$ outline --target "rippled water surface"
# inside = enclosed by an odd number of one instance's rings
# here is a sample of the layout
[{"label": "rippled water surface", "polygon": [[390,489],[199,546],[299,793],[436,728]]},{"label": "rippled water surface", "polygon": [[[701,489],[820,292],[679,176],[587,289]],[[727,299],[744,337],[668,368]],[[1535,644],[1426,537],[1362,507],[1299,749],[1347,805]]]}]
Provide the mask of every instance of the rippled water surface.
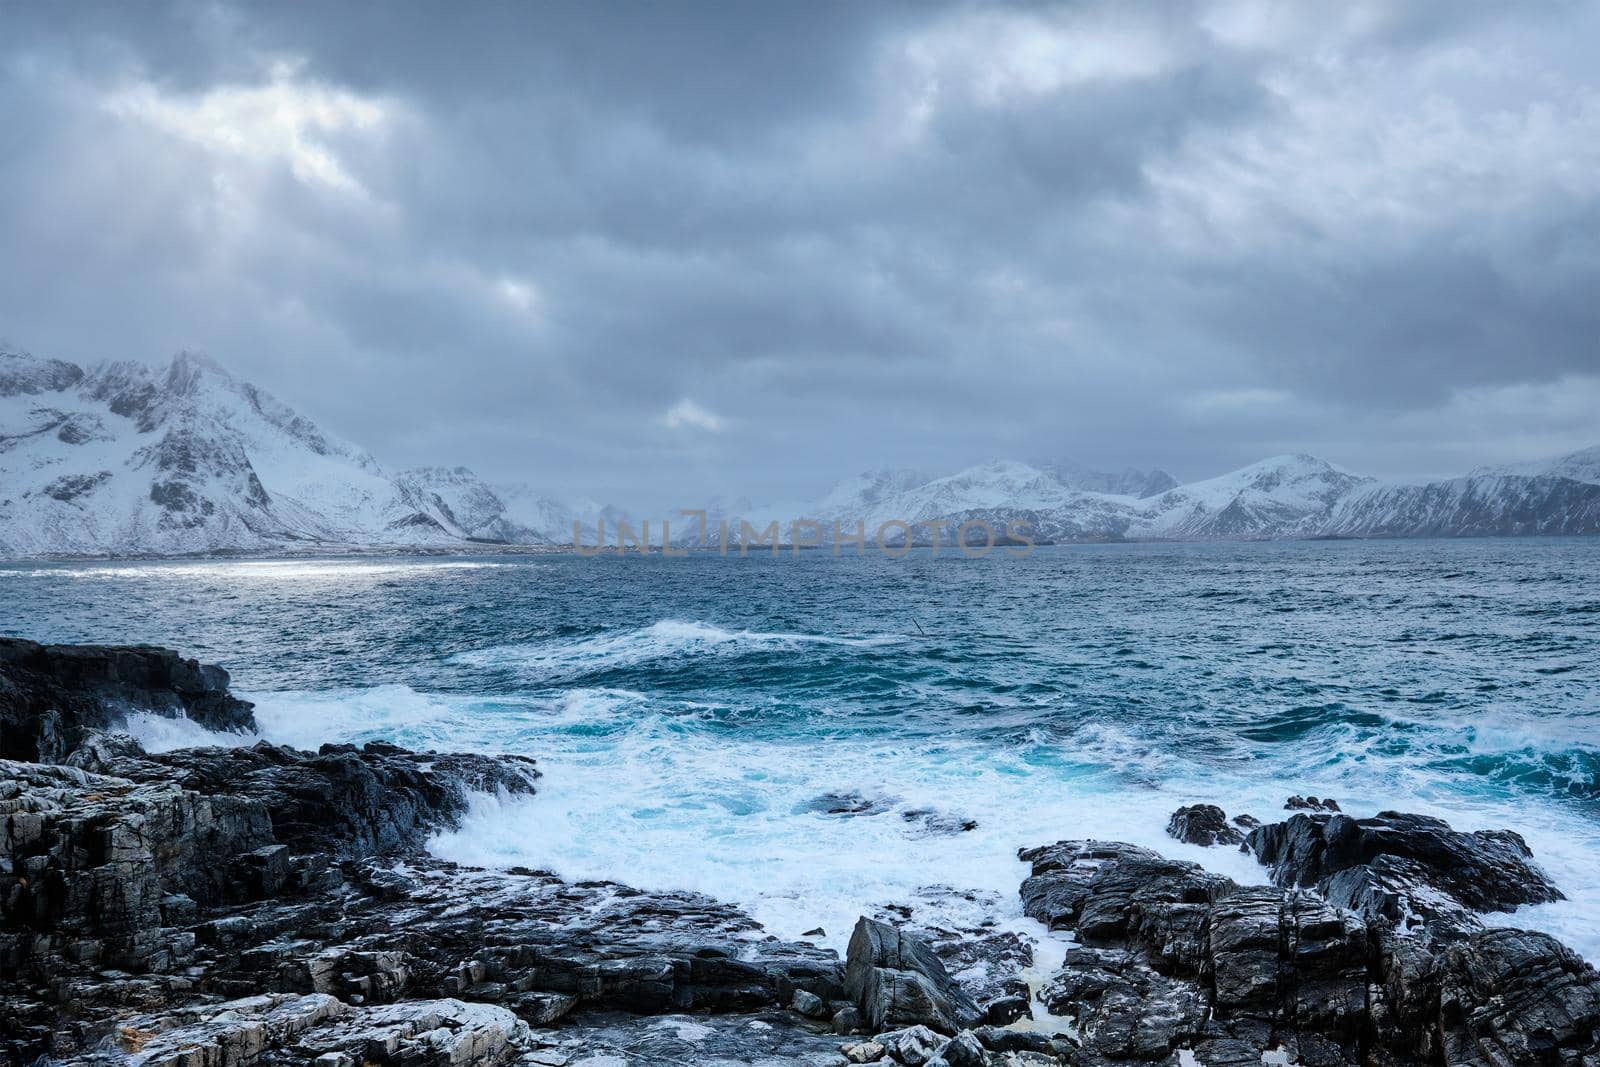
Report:
[{"label": "rippled water surface", "polygon": [[[1041,547],[1030,556],[792,557],[379,559],[0,566],[0,630],[42,640],[163,643],[230,668],[270,738],[302,745],[382,737],[417,746],[521,752],[540,758],[546,779],[533,801],[482,800],[462,829],[434,840],[436,851],[467,862],[526,864],[655,887],[691,887],[743,902],[782,935],[821,925],[836,935],[869,906],[919,896],[953,912],[980,906],[1015,912],[1016,848],[1082,834],[1136,840],[1253,881],[1262,873],[1239,854],[1177,845],[1162,834],[1168,812],[1195,799],[1270,817],[1291,791],[1331,795],[1359,815],[1390,807],[1439,813],[1463,828],[1506,825],[1522,831],[1572,900],[1505,919],[1552,930],[1600,959],[1600,540],[1541,540]],[[829,815],[818,796],[857,793],[876,814]],[[149,721],[140,727],[151,745],[190,741],[181,725]]]}]

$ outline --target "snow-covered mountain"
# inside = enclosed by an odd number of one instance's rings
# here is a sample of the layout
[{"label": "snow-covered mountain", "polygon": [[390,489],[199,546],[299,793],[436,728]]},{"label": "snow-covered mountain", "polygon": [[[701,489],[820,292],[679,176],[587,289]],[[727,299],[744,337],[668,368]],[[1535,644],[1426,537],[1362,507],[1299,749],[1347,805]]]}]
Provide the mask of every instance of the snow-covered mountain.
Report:
[{"label": "snow-covered mountain", "polygon": [[92,368],[0,350],[0,556],[158,554],[272,550],[286,547],[463,546],[475,539],[504,540],[536,535],[506,516],[506,506],[468,470],[407,471],[391,477],[367,451],[324,432],[302,415],[203,356],[182,353],[163,369],[125,361]]},{"label": "snow-covered mountain", "polygon": [[[125,361],[85,367],[0,349],[0,557],[52,555],[146,555],[381,547],[469,548],[486,544],[571,545],[575,519],[586,543],[594,543],[599,519],[610,545],[627,514],[591,501],[560,501],[523,486],[490,486],[465,467],[426,467],[389,473],[364,449],[326,433],[284,404],[202,356],[181,353],[162,369]],[[1274,457],[1217,477],[1180,486],[1162,471],[1095,472],[1067,462],[995,461],[939,477],[902,469],[879,469],[845,480],[815,501],[760,508],[722,497],[706,503],[711,544],[722,521],[736,545],[746,521],[758,535],[776,522],[781,543],[791,542],[795,520],[815,521],[829,543],[836,523],[846,539],[863,528],[869,545],[883,527],[885,544],[928,543],[954,544],[960,524],[982,521],[1001,539],[1018,524],[1036,541],[1275,538],[1318,536],[1448,536],[1600,533],[1600,446],[1544,462],[1480,469],[1460,478],[1418,483],[1381,483],[1303,453]],[[694,519],[671,515],[673,541],[696,544],[700,532]],[[661,522],[653,520],[650,541],[660,542]]]},{"label": "snow-covered mountain", "polygon": [[[1337,536],[1450,536],[1600,533],[1600,449],[1590,449],[1551,461],[1477,472],[1464,478],[1412,484],[1383,483],[1305,454],[1279,455],[1214,478],[1140,495],[1153,476],[1137,472],[1103,476],[1068,465],[1034,466],[1008,460],[980,465],[943,477],[918,482],[908,475],[871,472],[845,481],[815,504],[783,506],[729,518],[730,543],[738,543],[741,518],[759,533],[775,520],[786,544],[795,519],[819,521],[824,544],[833,541],[835,521],[842,541],[852,538],[864,523],[869,545],[882,526],[886,545],[904,544],[909,524],[913,543],[955,544],[961,524],[983,522],[1001,538],[1015,525],[1025,525],[1035,541],[1199,540]],[[1111,493],[1084,490],[1083,484],[1102,484],[1109,478],[1135,492]],[[979,526],[968,536],[982,539]]]},{"label": "snow-covered mountain", "polygon": [[1126,534],[1141,538],[1192,539],[1254,538],[1281,536],[1304,532],[1339,499],[1373,479],[1349,473],[1321,459],[1303,454],[1290,454],[1266,459],[1215,478],[1174,487],[1144,502]]},{"label": "snow-covered mountain", "polygon": [[1426,483],[1372,485],[1338,500],[1318,522],[1319,533],[1344,536],[1481,536],[1560,535],[1600,533],[1600,448],[1590,448],[1551,461],[1475,471],[1467,476]]}]

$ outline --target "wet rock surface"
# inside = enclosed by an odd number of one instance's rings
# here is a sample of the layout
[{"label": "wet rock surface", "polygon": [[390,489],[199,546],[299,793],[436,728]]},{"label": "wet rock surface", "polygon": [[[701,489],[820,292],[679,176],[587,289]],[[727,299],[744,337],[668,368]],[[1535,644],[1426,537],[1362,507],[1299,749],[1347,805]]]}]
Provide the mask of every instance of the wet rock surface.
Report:
[{"label": "wet rock surface", "polygon": [[1222,808],[1207,803],[1179,808],[1172,816],[1167,827],[1168,834],[1180,841],[1204,846],[1241,844],[1246,836],[1239,826],[1229,822]]},{"label": "wet rock surface", "polygon": [[529,794],[535,792],[538,772],[534,761],[524,757],[418,753],[380,742],[354,745],[324,745],[316,754],[264,742],[245,748],[182,749],[160,754],[147,754],[126,735],[99,735],[69,757],[71,765],[139,782],[170,782],[210,797],[226,796],[259,803],[270,815],[276,839],[295,850],[319,850],[341,855],[361,856],[412,851],[423,832],[453,823],[466,809],[470,792]]},{"label": "wet rock surface", "polygon": [[1336,904],[1359,912],[1367,918],[1447,940],[1483,927],[1477,912],[1512,911],[1519,905],[1563,900],[1562,894],[1535,862],[1525,840],[1510,830],[1457,831],[1435,817],[1386,811],[1371,818],[1356,819],[1342,814],[1296,814],[1286,821],[1257,828],[1250,833],[1246,845],[1270,870],[1277,885],[1314,887]]},{"label": "wet rock surface", "polygon": [[[95,731],[135,689],[173,709],[209,706],[221,722],[241,722],[212,671],[158,650],[92,650],[81,657],[31,646],[0,662],[0,715],[33,758],[0,761],[0,1062],[196,1065],[521,1064],[547,1065],[879,1063],[935,1067],[1132,1064],[1343,1064],[1600,1065],[1600,975],[1548,935],[1484,927],[1477,912],[1558,896],[1519,837],[1506,831],[1458,832],[1437,820],[1388,812],[1367,820],[1315,809],[1252,830],[1248,842],[1276,884],[1250,886],[1131,844],[1075,839],[1024,851],[1023,912],[1072,940],[1044,975],[1032,936],[984,919],[956,929],[929,920],[956,890],[934,887],[858,921],[846,959],[808,943],[775,940],[740,910],[693,893],[648,893],[610,882],[571,883],[539,870],[486,871],[442,862],[420,849],[427,833],[460,819],[472,790],[533,794],[539,778],[531,760],[409,752],[391,745],[327,746],[315,754],[267,744],[149,754],[128,736]],[[1227,842],[1223,810],[1199,805],[1173,817],[1179,836]],[[1002,912],[1002,901],[962,893],[965,913]]]},{"label": "wet rock surface", "polygon": [[862,916],[853,931],[848,950],[845,977],[846,988],[867,1027],[878,1031],[903,1026],[928,1025],[945,1034],[977,1022],[982,1015],[975,1001],[951,979],[941,959],[927,943],[888,924]]},{"label": "wet rock surface", "polygon": [[37,762],[60,762],[94,732],[120,728],[132,710],[185,718],[216,731],[255,732],[253,705],[228,693],[229,674],[220,667],[200,664],[171,650],[147,646],[43,645],[23,639],[0,637],[0,758]]}]

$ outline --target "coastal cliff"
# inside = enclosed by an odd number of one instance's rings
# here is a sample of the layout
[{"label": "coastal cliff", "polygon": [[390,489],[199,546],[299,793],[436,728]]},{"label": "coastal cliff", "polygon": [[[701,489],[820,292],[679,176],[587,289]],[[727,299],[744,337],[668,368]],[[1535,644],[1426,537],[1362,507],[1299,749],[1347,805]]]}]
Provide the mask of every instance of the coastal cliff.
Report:
[{"label": "coastal cliff", "polygon": [[1023,912],[1072,938],[1059,966],[1014,931],[923,927],[910,907],[861,918],[844,957],[810,943],[776,940],[740,910],[696,894],[646,892],[614,883],[568,883],[544,871],[462,868],[426,854],[427,835],[458,823],[474,792],[537,795],[540,772],[530,758],[411,752],[390,744],[326,745],[314,753],[267,743],[149,753],[118,729],[132,710],[185,717],[215,731],[254,734],[251,705],[228,694],[226,672],[154,647],[42,646],[0,638],[0,1051],[5,1061],[206,1065],[799,1063],[1002,1064],[1261,1064],[1264,1053],[1302,1064],[1600,1064],[1600,974],[1550,936],[1485,924],[1480,915],[1561,897],[1522,839],[1510,831],[1459,833],[1437,819],[1391,812],[1356,820],[1313,798],[1276,823],[1226,815],[1210,805],[1178,811],[1169,832],[1194,843],[1246,848],[1266,866],[1272,885],[1246,885],[1128,843],[1070,840],[1024,850]]}]

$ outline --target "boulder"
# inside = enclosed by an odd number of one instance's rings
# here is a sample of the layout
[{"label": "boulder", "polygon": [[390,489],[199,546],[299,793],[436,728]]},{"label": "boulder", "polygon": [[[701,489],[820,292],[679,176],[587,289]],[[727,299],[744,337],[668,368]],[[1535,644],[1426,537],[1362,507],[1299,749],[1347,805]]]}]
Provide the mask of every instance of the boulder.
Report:
[{"label": "boulder", "polygon": [[1169,835],[1183,842],[1205,846],[1222,845],[1237,845],[1243,843],[1245,835],[1238,827],[1230,824],[1223,809],[1215,805],[1201,804],[1178,808],[1170,818],[1167,829]]},{"label": "boulder", "polygon": [[858,920],[848,946],[845,974],[846,988],[870,1030],[924,1025],[947,1035],[978,1021],[981,1013],[972,999],[953,982],[940,959],[925,942],[888,924],[864,917]]},{"label": "boulder", "polygon": [[1337,802],[1330,798],[1320,798],[1314,795],[1306,796],[1295,795],[1288,798],[1284,805],[1284,810],[1339,812],[1341,808]]}]

